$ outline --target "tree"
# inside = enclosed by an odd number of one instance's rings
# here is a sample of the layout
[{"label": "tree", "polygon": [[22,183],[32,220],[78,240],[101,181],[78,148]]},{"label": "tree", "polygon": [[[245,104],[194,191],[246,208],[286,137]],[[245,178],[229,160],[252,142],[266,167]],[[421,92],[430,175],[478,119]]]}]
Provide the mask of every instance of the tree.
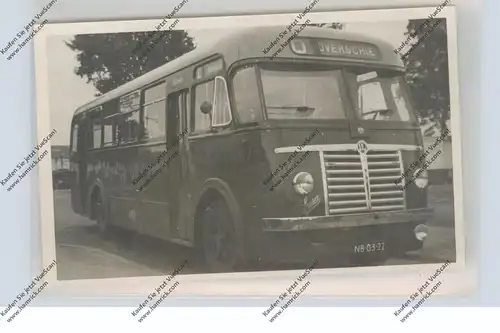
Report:
[{"label": "tree", "polygon": [[183,29],[173,31],[162,31],[77,35],[66,44],[70,49],[77,52],[77,59],[80,65],[75,68],[75,74],[86,79],[88,83],[92,83],[98,91],[97,95],[103,94],[164,64],[195,48],[192,39]]},{"label": "tree", "polygon": [[[423,19],[409,20],[406,35],[412,38],[412,45],[408,47],[409,53],[404,59],[406,70],[406,79],[409,84],[410,89],[421,123],[431,123],[441,131],[446,130],[446,122],[449,118],[450,101],[449,94],[449,87],[448,64],[446,23],[445,19],[431,19],[427,20]],[[438,23],[439,20],[439,24],[432,29],[433,25]]]}]

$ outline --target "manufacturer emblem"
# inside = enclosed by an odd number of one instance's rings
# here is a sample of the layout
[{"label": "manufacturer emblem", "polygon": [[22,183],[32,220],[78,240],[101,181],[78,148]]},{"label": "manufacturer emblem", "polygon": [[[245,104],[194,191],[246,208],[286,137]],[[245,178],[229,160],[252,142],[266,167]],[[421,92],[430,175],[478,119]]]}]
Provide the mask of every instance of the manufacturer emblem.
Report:
[{"label": "manufacturer emblem", "polygon": [[310,200],[309,201],[307,197],[308,196],[304,197],[304,215],[308,215],[311,211],[319,205],[321,201],[321,197],[318,195],[317,195]]},{"label": "manufacturer emblem", "polygon": [[358,127],[357,130],[359,134],[363,135],[365,132],[364,128],[360,127]]},{"label": "manufacturer emblem", "polygon": [[368,147],[366,142],[362,140],[357,142],[357,150],[360,154],[364,154],[368,151]]}]

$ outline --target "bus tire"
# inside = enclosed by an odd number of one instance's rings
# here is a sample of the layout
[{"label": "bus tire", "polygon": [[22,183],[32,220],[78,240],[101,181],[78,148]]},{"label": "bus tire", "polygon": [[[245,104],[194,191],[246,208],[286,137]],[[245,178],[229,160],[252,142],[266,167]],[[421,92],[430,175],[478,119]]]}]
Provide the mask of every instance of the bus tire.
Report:
[{"label": "bus tire", "polygon": [[223,198],[217,198],[204,206],[201,217],[202,230],[201,249],[203,262],[209,272],[217,273],[224,272],[230,272],[238,270],[242,265],[242,260],[239,258],[233,218],[226,203]]},{"label": "bus tire", "polygon": [[110,227],[109,225],[108,216],[102,196],[99,190],[94,196],[93,203],[93,207],[99,233],[104,236],[108,236]]}]

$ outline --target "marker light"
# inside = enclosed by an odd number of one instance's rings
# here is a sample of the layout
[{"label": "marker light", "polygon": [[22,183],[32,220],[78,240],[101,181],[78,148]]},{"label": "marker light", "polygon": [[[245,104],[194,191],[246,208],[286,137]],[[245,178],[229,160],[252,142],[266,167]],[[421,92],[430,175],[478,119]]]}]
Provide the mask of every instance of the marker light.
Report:
[{"label": "marker light", "polygon": [[419,241],[423,241],[428,235],[428,228],[427,226],[423,224],[420,224],[415,227],[414,232],[415,236]]},{"label": "marker light", "polygon": [[298,172],[300,173],[296,174],[292,181],[292,184],[294,189],[298,194],[302,195],[306,195],[312,191],[314,187],[314,181],[312,175],[306,172]]},{"label": "marker light", "polygon": [[414,174],[413,176],[414,180],[414,183],[420,188],[425,188],[428,184],[428,174],[427,170],[421,169],[417,169]]}]

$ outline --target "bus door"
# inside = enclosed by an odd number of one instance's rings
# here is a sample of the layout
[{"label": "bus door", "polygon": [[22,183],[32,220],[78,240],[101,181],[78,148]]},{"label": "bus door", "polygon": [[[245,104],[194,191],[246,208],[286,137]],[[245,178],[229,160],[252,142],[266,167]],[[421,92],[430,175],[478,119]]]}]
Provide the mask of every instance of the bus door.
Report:
[{"label": "bus door", "polygon": [[170,94],[167,98],[167,141],[168,153],[166,158],[169,160],[168,169],[168,193],[167,193],[170,211],[170,238],[175,239],[181,239],[185,237],[185,228],[183,221],[182,212],[187,210],[181,208],[183,192],[182,185],[185,175],[183,171],[183,160],[184,156],[183,151],[184,136],[182,132],[185,125],[184,117],[186,108],[187,95],[187,91],[178,91]]}]

